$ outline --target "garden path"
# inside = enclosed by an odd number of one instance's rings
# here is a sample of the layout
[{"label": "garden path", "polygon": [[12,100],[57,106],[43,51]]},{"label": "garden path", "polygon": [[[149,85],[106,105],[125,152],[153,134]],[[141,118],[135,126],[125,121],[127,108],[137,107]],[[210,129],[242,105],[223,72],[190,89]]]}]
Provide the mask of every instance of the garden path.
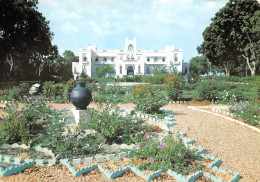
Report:
[{"label": "garden path", "polygon": [[187,104],[169,104],[163,108],[166,109],[170,109],[173,111],[176,122],[177,125],[173,126],[172,129],[178,130],[186,132],[188,137],[196,140],[196,144],[204,147],[208,149],[208,154],[215,156],[220,158],[223,162],[220,167],[229,170],[229,169],[236,172],[239,172],[242,177],[240,181],[243,182],[260,182],[260,134],[245,126],[239,125],[224,118],[207,113],[195,110],[189,109]]}]

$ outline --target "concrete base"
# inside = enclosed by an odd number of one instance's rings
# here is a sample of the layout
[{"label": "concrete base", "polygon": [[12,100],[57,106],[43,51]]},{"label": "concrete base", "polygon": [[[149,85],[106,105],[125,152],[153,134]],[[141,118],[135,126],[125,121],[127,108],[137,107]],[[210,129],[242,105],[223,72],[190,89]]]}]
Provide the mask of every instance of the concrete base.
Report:
[{"label": "concrete base", "polygon": [[77,110],[74,108],[72,109],[71,110],[74,116],[75,122],[78,124],[81,119],[83,119],[84,122],[88,122],[89,120],[89,116],[88,118],[87,111],[85,110]]}]

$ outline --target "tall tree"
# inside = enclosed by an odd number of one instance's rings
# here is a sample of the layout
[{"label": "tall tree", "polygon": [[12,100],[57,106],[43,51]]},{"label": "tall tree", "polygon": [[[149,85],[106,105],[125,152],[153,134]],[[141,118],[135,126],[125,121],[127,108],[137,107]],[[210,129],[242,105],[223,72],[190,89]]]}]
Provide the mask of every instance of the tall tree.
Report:
[{"label": "tall tree", "polygon": [[53,35],[50,31],[49,24],[43,16],[37,9],[38,0],[0,0],[0,10],[1,14],[0,19],[0,64],[2,76],[4,78],[8,71],[12,73],[16,72],[16,69],[21,69],[25,65],[27,65],[23,63],[30,61],[35,67],[37,75],[40,75],[41,65],[43,65],[39,62],[44,62],[46,57],[52,54],[52,47],[51,40]]},{"label": "tall tree", "polygon": [[226,75],[234,74],[234,72],[244,61],[240,58],[244,57],[250,70],[252,75],[255,75],[256,68],[259,63],[259,16],[260,4],[255,0],[245,1],[247,0],[230,0],[219,12],[218,11],[213,19],[212,17],[212,23],[207,27],[203,33],[204,42],[198,48],[199,53],[201,53],[206,56],[213,65],[222,66],[226,71]]},{"label": "tall tree", "polygon": [[198,56],[191,58],[190,63],[190,77],[191,77],[195,80],[197,80],[198,79],[200,75],[208,74],[211,70],[210,69],[210,64],[208,60],[207,60],[205,56]]}]

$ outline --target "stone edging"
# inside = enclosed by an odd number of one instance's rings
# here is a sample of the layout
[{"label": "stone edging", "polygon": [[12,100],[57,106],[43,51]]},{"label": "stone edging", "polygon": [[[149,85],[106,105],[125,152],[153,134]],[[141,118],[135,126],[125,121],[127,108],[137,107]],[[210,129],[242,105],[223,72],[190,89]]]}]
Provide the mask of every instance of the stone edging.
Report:
[{"label": "stone edging", "polygon": [[201,111],[204,112],[215,115],[221,117],[222,117],[230,121],[232,121],[240,125],[245,126],[253,130],[258,133],[260,133],[260,129],[257,128],[242,122],[232,118],[225,116],[222,115],[214,112],[208,111],[194,107],[195,106],[188,106],[188,108],[195,110]]},{"label": "stone edging", "polygon": [[34,160],[30,159],[24,159],[17,157],[12,158],[11,156],[5,155],[0,155],[0,162],[3,162],[11,164],[12,166],[4,170],[0,165],[0,176],[3,177],[18,173],[19,172],[35,164]]}]

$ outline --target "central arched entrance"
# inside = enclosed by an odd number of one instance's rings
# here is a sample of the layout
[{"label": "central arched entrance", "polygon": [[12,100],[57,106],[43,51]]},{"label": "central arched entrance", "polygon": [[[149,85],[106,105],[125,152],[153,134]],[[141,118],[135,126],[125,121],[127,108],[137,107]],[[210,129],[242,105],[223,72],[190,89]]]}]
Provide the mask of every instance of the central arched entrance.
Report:
[{"label": "central arched entrance", "polygon": [[127,71],[127,75],[133,75],[134,74],[134,70],[132,66],[128,66]]}]

